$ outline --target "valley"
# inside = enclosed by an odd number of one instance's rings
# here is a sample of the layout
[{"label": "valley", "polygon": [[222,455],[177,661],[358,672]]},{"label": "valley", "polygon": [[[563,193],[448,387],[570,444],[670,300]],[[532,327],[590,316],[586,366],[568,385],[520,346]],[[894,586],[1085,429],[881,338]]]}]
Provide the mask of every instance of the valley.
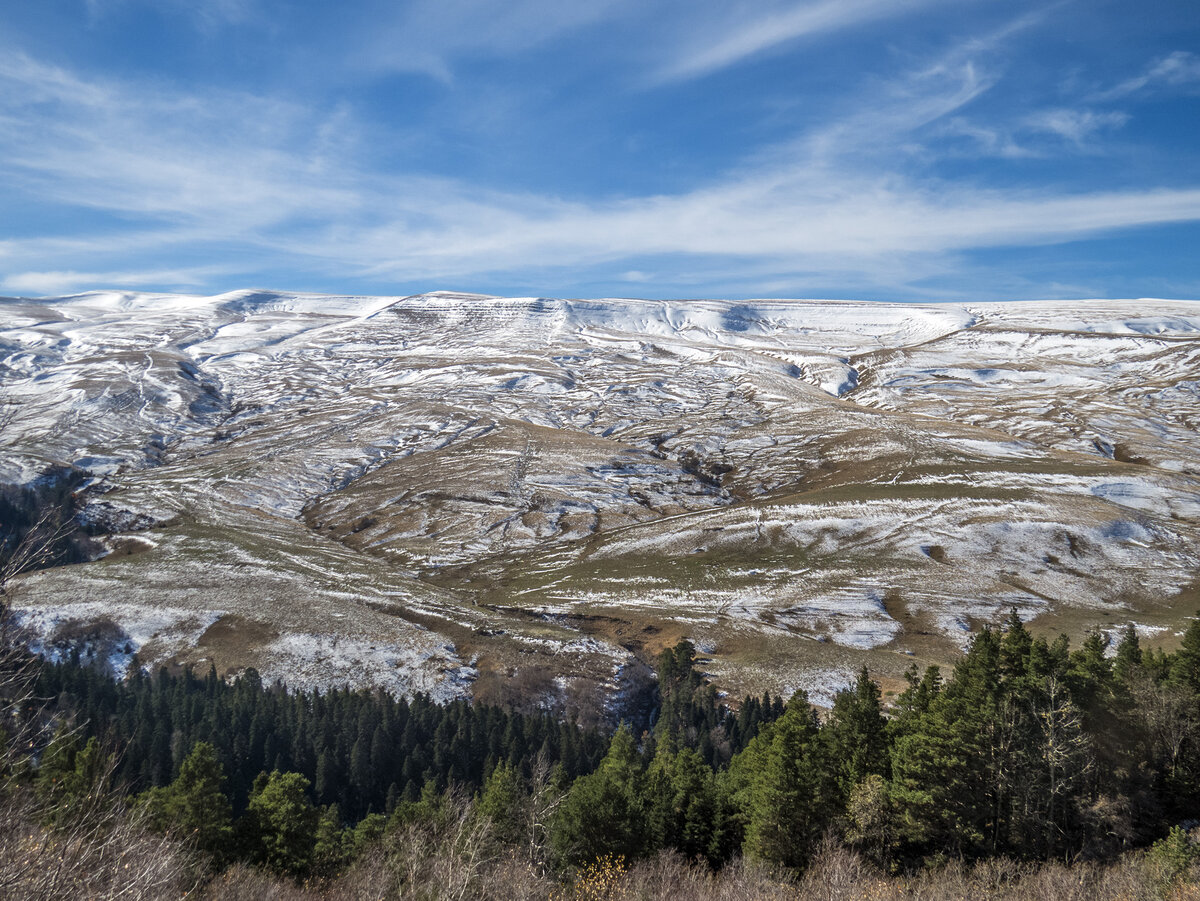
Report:
[{"label": "valley", "polygon": [[247,668],[300,687],[348,684],[568,708],[589,698],[616,705],[646,679],[646,661],[684,636],[696,643],[715,682],[732,696],[804,689],[824,703],[866,663],[887,688],[911,665],[951,662],[973,632],[1016,609],[1035,631],[1072,636],[1136,623],[1145,644],[1172,646],[1200,603],[1200,304],[1151,300],[918,305],[836,301],[585,301],[437,293],[403,298],[335,297],[244,291],[212,297],[118,293],[0,302],[0,482],[27,483],[53,464],[88,470],[84,515],[110,552],[92,562],[26,574],[14,580],[17,614],[35,646],[53,656],[81,643],[119,672],[131,661]]}]

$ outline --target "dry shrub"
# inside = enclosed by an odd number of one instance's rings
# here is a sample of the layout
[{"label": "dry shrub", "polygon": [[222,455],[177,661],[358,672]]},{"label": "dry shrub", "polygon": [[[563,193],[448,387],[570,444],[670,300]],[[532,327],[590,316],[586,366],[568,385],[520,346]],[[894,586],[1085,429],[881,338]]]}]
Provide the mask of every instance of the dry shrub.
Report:
[{"label": "dry shrub", "polygon": [[515,851],[502,857],[491,865],[486,884],[486,890],[489,894],[482,896],[500,901],[547,901],[555,884],[552,879],[537,871],[527,858]]},{"label": "dry shrub", "polygon": [[679,899],[683,901],[741,901],[746,898],[761,901],[799,901],[799,885],[790,876],[752,861],[736,859],[714,873],[702,862],[688,861],[676,852],[664,852],[656,857],[636,864],[629,872],[626,879],[626,892],[621,901],[650,901],[654,899]]},{"label": "dry shrub", "polygon": [[[1111,864],[1022,863],[1000,858],[969,865],[957,861],[914,876],[886,876],[860,855],[834,843],[826,843],[801,879],[751,861],[736,860],[714,873],[700,862],[691,862],[671,851],[624,869],[620,862],[604,862],[591,876],[554,892],[549,898],[560,901],[963,901],[968,898],[995,901],[1200,901],[1200,874],[1195,870],[1176,882],[1163,883],[1143,855],[1130,854]],[[521,901],[546,898],[548,882],[526,869],[508,883],[492,882],[480,898]]]},{"label": "dry shrub", "polygon": [[413,842],[417,830],[407,830],[387,841],[387,845],[410,843],[410,848],[397,856],[382,849],[369,853],[341,877],[329,885],[321,896],[328,901],[372,901],[383,898],[416,899],[423,901],[453,901],[458,898],[476,901],[547,901],[554,886],[552,881],[536,873],[520,855],[511,853],[489,859],[486,866],[474,870],[447,848],[439,848],[429,855],[429,846],[420,840]]},{"label": "dry shrub", "polygon": [[1171,887],[1165,896],[1168,901],[1200,901],[1200,886],[1194,881],[1186,883],[1179,883]]},{"label": "dry shrub", "polygon": [[296,885],[291,881],[238,862],[230,867],[208,885],[203,895],[204,901],[317,901],[323,894]]},{"label": "dry shrub", "polygon": [[521,851],[497,843],[489,819],[476,815],[469,798],[451,793],[434,822],[420,822],[388,835],[351,867],[346,874],[328,887],[326,896],[333,901],[357,901],[361,899],[396,898],[435,901],[546,901],[555,883],[540,874]]},{"label": "dry shrub", "polygon": [[[1069,866],[1057,862],[1024,864],[1002,859],[981,862],[973,866],[955,862],[917,876],[887,880],[888,891],[864,896],[881,899],[902,898],[917,901],[961,901],[965,899],[988,899],[992,901],[1164,901],[1163,890],[1140,856],[1129,855],[1112,864],[1080,863]],[[1178,901],[1191,898],[1184,893]]]},{"label": "dry shrub", "polygon": [[65,898],[155,900],[166,898],[184,898],[193,895],[199,878],[194,859],[185,847],[171,839],[145,830],[140,820],[117,805],[72,820],[59,817],[60,826],[52,828],[44,826],[50,812],[29,793],[9,791],[0,803],[0,898],[27,901],[58,901]]},{"label": "dry shrub", "polygon": [[752,898],[767,901],[795,901],[802,898],[799,887],[791,877],[752,861],[737,859],[722,868],[714,885],[713,901],[736,901],[740,898]]},{"label": "dry shrub", "polygon": [[713,896],[714,876],[704,867],[688,861],[680,854],[673,852],[665,852],[647,861],[641,862],[632,868],[626,876],[623,898],[632,899],[670,898],[682,901],[705,901]]},{"label": "dry shrub", "polygon": [[799,888],[794,881],[768,868],[740,860],[733,861],[715,874],[702,862],[690,862],[677,852],[664,852],[653,858],[638,862],[627,869],[621,859],[604,858],[581,871],[572,883],[555,891],[550,901],[683,901],[800,901]]},{"label": "dry shrub", "polygon": [[624,856],[605,854],[580,870],[571,884],[567,887],[552,894],[551,901],[625,901],[628,897],[627,871]]},{"label": "dry shrub", "polygon": [[818,851],[800,884],[798,896],[806,901],[855,901],[859,899],[896,897],[888,893],[892,887],[862,856],[832,841],[826,841]]},{"label": "dry shrub", "polygon": [[1029,901],[1104,901],[1124,898],[1133,901],[1139,897],[1139,885],[1145,881],[1135,868],[1123,868],[1119,865],[1103,867],[1089,863],[1082,863],[1069,867],[1059,863],[1049,863],[1031,870],[1020,883],[1020,894]]},{"label": "dry shrub", "polygon": [[[389,836],[320,895],[329,901],[363,901],[382,898],[417,899],[424,901],[657,901],[803,901],[797,883],[771,870],[738,860],[714,874],[703,863],[691,863],[677,853],[668,852],[627,867],[621,858],[605,858],[582,870],[565,886],[538,871],[537,867],[515,849],[498,849],[490,840],[486,823],[456,814],[450,822],[431,829],[428,825],[410,828]],[[244,898],[277,896],[252,893],[213,895],[213,901],[240,901]],[[285,901],[293,896],[279,895]]]}]

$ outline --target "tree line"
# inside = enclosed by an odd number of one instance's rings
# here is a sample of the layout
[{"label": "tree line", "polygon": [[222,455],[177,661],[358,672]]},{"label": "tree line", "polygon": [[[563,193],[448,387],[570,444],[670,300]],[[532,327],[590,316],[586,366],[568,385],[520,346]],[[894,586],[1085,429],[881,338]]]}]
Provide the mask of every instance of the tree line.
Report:
[{"label": "tree line", "polygon": [[[101,772],[109,785],[141,796],[163,827],[187,823],[206,849],[221,859],[231,848],[252,849],[247,856],[301,874],[317,859],[339,861],[390,818],[397,823],[432,815],[447,793],[482,794],[495,811],[505,790],[516,800],[536,781],[559,796],[611,755],[611,741],[625,741],[629,730],[612,735],[546,714],[527,714],[461,700],[438,705],[421,693],[407,700],[374,689],[291,692],[283,684],[266,685],[253,669],[228,682],[210,668],[205,675],[161,669],[153,676],[133,665],[128,678],[117,682],[101,667],[82,664],[77,653],[62,662],[40,664],[28,707],[58,726],[36,766],[36,785],[53,800],[67,802],[78,793],[91,791]],[[670,742],[688,742],[707,773],[727,765],[765,725],[784,713],[780,698],[746,698],[735,712],[719,701],[716,691],[695,669],[694,651],[686,644],[662,656],[664,680],[656,732]],[[308,824],[284,843],[294,851],[288,857],[266,849],[279,835],[261,826],[281,803],[292,808],[283,820]],[[326,840],[317,854],[319,831]]]},{"label": "tree line", "polygon": [[241,858],[291,875],[332,875],[386,834],[418,824],[444,824],[457,797],[489,825],[490,835],[555,872],[570,872],[604,859],[638,860],[669,850],[714,869],[747,858],[801,873],[831,835],[884,871],[910,871],[940,860],[1109,858],[1156,839],[1200,807],[1200,619],[1189,626],[1179,651],[1144,650],[1131,626],[1111,650],[1104,635],[1093,634],[1079,648],[1031,634],[1014,614],[1002,628],[980,631],[948,678],[936,667],[908,672],[908,686],[887,710],[866,668],[823,717],[800,691],[789,700],[748,698],[732,711],[699,672],[694,647],[686,640],[658,657],[659,703],[653,727],[638,736],[625,724],[609,736],[543,715],[525,715],[459,701],[441,706],[420,695],[409,701],[370,691],[288,692],[249,673],[229,684],[209,674],[136,674],[121,684],[75,662],[42,667],[38,691],[78,727],[33,767],[40,792],[71,792],[91,785],[110,749],[110,779],[140,793],[136,802],[161,829],[183,829],[219,861]]},{"label": "tree line", "polygon": [[[1131,625],[1113,650],[1104,634],[1092,634],[1074,651],[1065,636],[1052,641],[1031,634],[1014,613],[1002,629],[980,631],[947,679],[937,667],[908,671],[908,686],[885,712],[878,687],[864,667],[854,685],[838,693],[828,714],[822,719],[802,691],[723,768],[715,769],[695,752],[696,739],[662,726],[640,748],[629,733],[618,732],[598,769],[573,783],[559,825],[559,846],[565,858],[578,864],[605,853],[635,857],[669,847],[719,866],[739,854],[801,871],[824,838],[833,834],[885,870],[910,869],[941,859],[1012,858],[1038,860],[1109,857],[1161,837],[1171,825],[1193,818],[1200,806],[1200,620],[1192,622],[1177,653],[1143,649]],[[659,671],[670,673],[672,662],[663,660]]]}]

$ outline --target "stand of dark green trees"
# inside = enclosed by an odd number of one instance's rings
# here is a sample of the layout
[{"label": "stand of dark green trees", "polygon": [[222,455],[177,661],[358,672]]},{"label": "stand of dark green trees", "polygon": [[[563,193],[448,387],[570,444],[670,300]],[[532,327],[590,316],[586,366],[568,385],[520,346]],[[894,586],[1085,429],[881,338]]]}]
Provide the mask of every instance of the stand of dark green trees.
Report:
[{"label": "stand of dark green trees", "polygon": [[1028,859],[1108,858],[1156,839],[1200,812],[1200,620],[1192,623],[1178,652],[1143,651],[1131,627],[1114,650],[1097,634],[1077,648],[1031,635],[1014,615],[1002,630],[983,629],[948,679],[935,668],[910,671],[908,688],[886,709],[866,669],[821,718],[801,692],[787,701],[748,698],[732,712],[696,669],[695,649],[685,641],[658,658],[660,700],[653,728],[637,737],[624,725],[610,737],[544,716],[522,716],[493,707],[397,700],[379,692],[290,693],[249,673],[230,685],[210,675],[136,675],[122,684],[75,663],[44,667],[39,688],[80,730],[42,758],[36,778],[44,792],[82,790],[105,748],[116,752],[111,779],[142,793],[136,802],[160,828],[185,832],[220,862],[241,858],[292,874],[333,874],[388,830],[446,818],[450,797],[474,797],[471,816],[487,818],[493,838],[516,847],[537,847],[551,866],[570,869],[609,854],[632,860],[669,848],[717,868],[738,854],[800,871],[830,835],[887,869],[904,869],[947,858],[977,859],[998,855]]},{"label": "stand of dark green trees", "polygon": [[52,698],[57,709],[69,715],[79,742],[95,737],[103,747],[117,750],[114,778],[134,791],[167,786],[180,774],[186,757],[199,741],[211,747],[224,772],[225,791],[236,814],[246,810],[260,773],[297,773],[309,781],[308,795],[320,806],[335,804],[346,822],[357,822],[370,813],[390,814],[401,801],[417,801],[427,783],[440,792],[452,784],[476,791],[499,761],[507,761],[527,775],[539,755],[570,780],[594,769],[608,747],[607,735],[544,715],[524,715],[488,705],[473,705],[461,700],[439,705],[420,693],[408,701],[380,691],[337,689],[327,692],[289,692],[280,685],[266,686],[252,669],[228,684],[211,671],[202,678],[188,671],[175,676],[162,669],[153,677],[137,670],[125,681],[115,682],[100,669],[69,662],[43,668],[37,695]]},{"label": "stand of dark green trees", "polygon": [[29,485],[0,484],[0,581],[20,570],[83,562],[93,558],[99,549],[75,520],[80,508],[77,493],[89,479],[85,472],[68,467],[56,467],[47,470]]}]

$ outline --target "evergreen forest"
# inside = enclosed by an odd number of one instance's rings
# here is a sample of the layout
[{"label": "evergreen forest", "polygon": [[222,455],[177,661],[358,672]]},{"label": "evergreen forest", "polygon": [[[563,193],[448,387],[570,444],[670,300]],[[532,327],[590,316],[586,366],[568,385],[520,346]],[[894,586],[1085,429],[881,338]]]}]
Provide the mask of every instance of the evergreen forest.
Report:
[{"label": "evergreen forest", "polygon": [[866,668],[821,712],[806,695],[747,697],[729,704],[705,677],[695,647],[686,640],[658,654],[652,716],[602,729],[552,715],[364,690],[291,691],[248,670],[229,680],[209,672],[132,669],[121,681],[77,656],[51,663],[28,653],[9,615],[8,578],[20,569],[87,558],[87,539],[74,526],[71,484],[54,480],[0,496],[0,899],[84,897],[245,899],[454,898],[613,901],[628,899],[991,898],[1200,899],[1200,616],[1192,620],[1177,650],[1145,649],[1132,625],[1114,643],[1094,632],[1080,645],[1031,633],[1014,611],[1002,628],[983,628],[951,671],[909,669],[906,688],[886,701]]},{"label": "evergreen forest", "polygon": [[[907,688],[887,706],[866,668],[823,714],[805,696],[746,698],[731,709],[701,674],[694,648],[687,640],[659,654],[656,716],[646,729],[623,724],[609,733],[570,722],[459,701],[439,706],[420,694],[406,701],[377,691],[290,692],[249,672],[229,682],[208,674],[136,671],[122,682],[76,660],[53,664],[8,653],[9,685],[27,689],[8,696],[4,803],[22,814],[28,832],[51,847],[86,821],[133,823],[144,841],[155,835],[187,856],[188,891],[233,891],[269,878],[304,892],[326,892],[369,870],[399,898],[458,884],[462,897],[489,897],[484,878],[504,860],[561,897],[610,897],[636,873],[670,860],[693,878],[721,881],[759,873],[755,897],[810,879],[839,854],[893,887],[951,867],[1056,866],[1120,868],[1137,854],[1154,867],[1148,897],[1186,889],[1199,853],[1188,832],[1200,807],[1200,619],[1193,622],[1176,653],[1143,649],[1132,626],[1114,647],[1094,633],[1079,647],[1031,634],[1014,613],[1003,628],[981,630],[952,672],[909,670]],[[21,884],[10,857],[1,880]]]}]

